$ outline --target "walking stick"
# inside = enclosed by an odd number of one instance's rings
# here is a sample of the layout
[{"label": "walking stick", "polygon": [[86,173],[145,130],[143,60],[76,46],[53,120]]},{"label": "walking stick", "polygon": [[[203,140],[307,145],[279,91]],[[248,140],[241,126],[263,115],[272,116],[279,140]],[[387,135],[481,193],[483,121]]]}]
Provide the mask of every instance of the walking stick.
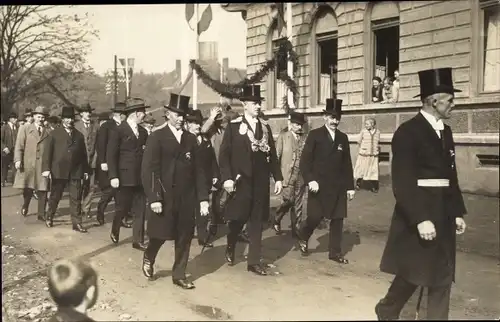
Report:
[{"label": "walking stick", "polygon": [[416,311],[415,316],[415,320],[418,320],[419,318],[419,314],[421,303],[422,300],[424,287],[422,286],[421,285],[419,295],[417,303]]}]

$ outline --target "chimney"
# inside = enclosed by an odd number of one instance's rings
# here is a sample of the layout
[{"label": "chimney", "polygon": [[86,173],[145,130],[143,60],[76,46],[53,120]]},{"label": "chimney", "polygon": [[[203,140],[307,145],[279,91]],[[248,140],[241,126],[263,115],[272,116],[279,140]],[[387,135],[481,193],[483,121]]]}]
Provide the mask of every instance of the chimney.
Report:
[{"label": "chimney", "polygon": [[223,58],[222,75],[224,82],[227,78],[227,76],[229,68],[229,62],[227,57],[225,58]]},{"label": "chimney", "polygon": [[181,65],[181,60],[177,59],[176,62],[176,69],[175,69],[178,79],[180,80],[182,79],[181,70],[182,72]]}]

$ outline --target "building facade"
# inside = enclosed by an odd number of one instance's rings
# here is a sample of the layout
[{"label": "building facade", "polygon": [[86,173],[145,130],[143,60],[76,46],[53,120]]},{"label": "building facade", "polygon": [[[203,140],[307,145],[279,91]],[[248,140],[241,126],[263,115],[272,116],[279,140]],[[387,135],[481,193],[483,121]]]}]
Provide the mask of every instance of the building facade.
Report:
[{"label": "building facade", "polygon": [[[295,79],[299,88],[300,96],[297,108],[307,114],[310,128],[322,125],[321,113],[327,98],[335,95],[342,100],[344,113],[340,128],[349,135],[353,160],[357,157],[356,141],[366,118],[374,116],[382,135],[381,174],[390,175],[390,143],[395,129],[403,122],[414,116],[421,105],[419,98],[412,98],[419,93],[418,71],[431,68],[452,67],[455,86],[463,91],[456,95],[454,116],[447,122],[452,128],[456,145],[456,159],[463,191],[499,195],[499,131],[500,109],[500,5],[498,0],[463,0],[459,1],[405,1],[292,3],[293,45],[299,57],[298,71]],[[286,38],[286,26],[279,32],[277,18],[278,11],[271,3],[222,4],[227,11],[240,11],[247,24],[247,74],[255,73],[263,62],[272,57],[281,40]],[[280,100],[287,90],[272,71],[261,85],[266,99],[264,107],[276,134],[287,124]],[[371,102],[372,77],[393,76],[396,69],[400,76],[399,102],[386,104]]]}]

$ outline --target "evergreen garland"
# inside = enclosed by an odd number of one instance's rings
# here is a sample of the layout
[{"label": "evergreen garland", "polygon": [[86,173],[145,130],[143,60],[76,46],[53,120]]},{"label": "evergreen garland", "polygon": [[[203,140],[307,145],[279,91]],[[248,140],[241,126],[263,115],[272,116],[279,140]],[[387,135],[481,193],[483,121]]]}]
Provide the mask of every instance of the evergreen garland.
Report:
[{"label": "evergreen garland", "polygon": [[[195,71],[202,82],[220,95],[227,98],[234,99],[238,99],[241,95],[243,87],[260,82],[268,75],[270,71],[275,69],[277,61],[291,61],[293,64],[293,73],[295,78],[299,64],[298,57],[290,41],[287,40],[282,43],[272,59],[268,60],[262,64],[260,68],[251,76],[242,80],[237,83],[222,82],[213,78],[194,60],[190,60],[190,67]],[[277,75],[279,79],[283,81],[287,87],[293,93],[295,105],[297,104],[299,95],[297,85],[294,79],[288,75],[285,70]],[[287,94],[282,98],[283,106],[288,113],[289,108],[287,98]]]}]

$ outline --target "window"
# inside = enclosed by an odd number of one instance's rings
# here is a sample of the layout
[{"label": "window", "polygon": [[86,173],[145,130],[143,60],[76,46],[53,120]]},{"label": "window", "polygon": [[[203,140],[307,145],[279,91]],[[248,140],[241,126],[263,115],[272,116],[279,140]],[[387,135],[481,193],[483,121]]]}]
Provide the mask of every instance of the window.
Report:
[{"label": "window", "polygon": [[483,167],[499,167],[500,163],[500,159],[499,155],[492,155],[482,154],[478,154],[477,157],[479,161],[479,165]]},{"label": "window", "polygon": [[379,162],[390,162],[390,156],[389,152],[380,152],[379,155]]},{"label": "window", "polygon": [[312,35],[312,42],[313,46],[311,54],[315,61],[316,70],[312,74],[311,88],[316,89],[314,93],[311,93],[313,98],[313,105],[326,105],[326,98],[336,98],[337,90],[337,73],[338,51],[338,45],[337,41],[338,35],[338,25],[331,6],[323,5],[318,9],[318,13],[315,18],[314,29]]},{"label": "window", "polygon": [[[283,108],[283,100],[286,95],[288,90],[286,85],[283,81],[278,78],[283,72],[286,73],[287,71],[288,60],[284,57],[276,62],[276,66],[274,72],[273,90],[274,96],[274,106],[277,108]],[[282,42],[284,42],[286,38],[282,38],[277,40],[273,40],[273,56],[277,52]]]},{"label": "window", "polygon": [[480,0],[480,7],[481,11],[480,20],[481,35],[480,39],[481,57],[481,67],[480,88],[481,92],[487,92],[500,91],[500,62],[500,5],[497,0]]},{"label": "window", "polygon": [[382,2],[376,2],[373,6],[371,12],[369,25],[370,29],[369,33],[371,49],[366,61],[371,67],[367,69],[365,83],[367,89],[369,89],[365,95],[367,102],[372,102],[372,78],[376,76],[383,80],[388,76],[394,81],[394,72],[399,70],[399,10],[398,6],[395,2],[387,1]]}]

